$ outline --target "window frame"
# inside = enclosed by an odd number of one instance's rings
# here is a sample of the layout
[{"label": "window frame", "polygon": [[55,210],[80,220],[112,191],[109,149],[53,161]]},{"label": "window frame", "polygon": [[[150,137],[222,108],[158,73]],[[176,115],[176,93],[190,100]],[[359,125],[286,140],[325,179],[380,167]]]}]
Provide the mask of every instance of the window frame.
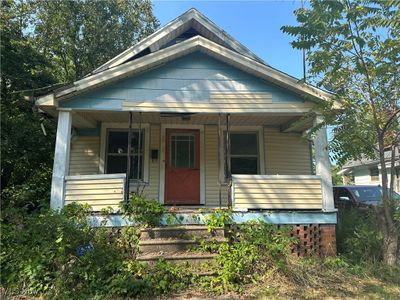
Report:
[{"label": "window frame", "polygon": [[[198,166],[196,166],[196,136],[192,133],[186,133],[182,132],[184,133],[173,133],[169,142],[169,150],[169,164],[171,168],[180,169],[191,169],[198,168]],[[191,137],[193,138],[192,143],[193,141],[193,146],[192,151],[193,149],[193,155],[192,159],[193,165],[189,165],[189,167],[178,167],[173,165],[174,160],[172,156],[173,152],[173,148],[172,146],[173,140],[171,139],[175,136],[184,136]],[[191,157],[189,154],[189,161]],[[189,149],[190,151],[190,146]]]},{"label": "window frame", "polygon": [[[109,156],[120,157],[127,157],[127,153],[109,153],[109,139],[110,133],[115,132],[124,132],[128,133],[129,129],[108,128],[106,132],[105,156],[105,174],[114,174],[112,173],[108,173],[108,162]],[[141,142],[142,151],[137,153],[133,153],[130,155],[132,160],[135,156],[142,157],[141,172],[141,178],[136,178],[130,177],[129,180],[144,180],[144,165],[145,143],[145,131],[142,127],[142,129],[136,128],[132,128],[132,132],[142,132],[138,134],[142,136],[142,144]]]},{"label": "window frame", "polygon": [[[380,173],[378,166],[374,167],[370,167],[369,169],[369,173],[371,182],[377,182],[379,181],[379,177]],[[377,174],[372,174],[376,172],[377,170]]]},{"label": "window frame", "polygon": [[[128,123],[108,122],[102,122],[101,126],[100,143],[100,157],[101,157],[99,165],[99,174],[106,174],[107,162],[106,164],[107,158],[108,136],[108,130],[121,131],[128,131]],[[150,136],[151,127],[149,123],[142,123],[141,128],[143,132],[143,140],[144,144],[143,155],[143,179],[142,179],[145,183],[149,184],[150,174]],[[132,126],[132,130],[139,130],[139,124],[133,122]],[[130,181],[136,181],[136,179],[130,179]]]},{"label": "window frame", "polygon": [[[258,145],[257,149],[258,157],[258,171],[256,175],[266,175],[265,156],[265,151],[264,130],[263,126],[242,126],[234,125],[229,127],[229,133],[257,133],[257,139]],[[219,148],[220,154],[220,163],[221,167],[219,176],[221,181],[224,181],[224,162],[225,164],[224,157],[225,148],[224,139],[225,141],[226,127],[222,126],[220,134],[221,138],[220,149]],[[234,175],[239,175],[237,174],[231,174]],[[245,175],[250,175],[249,173]]]},{"label": "window frame", "polygon": [[[260,159],[259,138],[259,133],[256,131],[229,131],[229,135],[230,135],[229,139],[231,142],[231,135],[234,134],[239,134],[246,135],[255,134],[256,136],[256,154],[232,154],[232,143],[230,146],[230,154],[227,155],[227,159],[230,161],[231,169],[232,171],[232,158],[257,158],[257,170],[255,174],[243,174],[246,175],[259,175],[260,173]],[[226,131],[224,131],[224,139],[223,143],[225,144]],[[232,175],[244,175],[242,174],[238,174],[232,173]],[[225,151],[225,146],[224,149]]]}]

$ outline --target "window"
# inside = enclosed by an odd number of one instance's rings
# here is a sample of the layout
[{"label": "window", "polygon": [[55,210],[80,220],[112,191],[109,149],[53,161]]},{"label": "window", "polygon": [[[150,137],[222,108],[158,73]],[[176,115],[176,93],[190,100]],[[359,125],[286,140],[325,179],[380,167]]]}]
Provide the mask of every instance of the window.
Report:
[{"label": "window", "polygon": [[193,134],[175,134],[171,136],[170,147],[170,161],[171,167],[176,168],[195,168],[195,138]]},{"label": "window", "polygon": [[371,181],[379,181],[379,171],[378,167],[373,167],[369,169],[370,171],[370,175]]},{"label": "window", "polygon": [[[107,137],[106,168],[106,173],[127,173],[127,162],[128,140],[128,130],[121,131],[123,130],[110,130]],[[131,143],[131,152],[130,156],[131,162],[131,166],[130,179],[143,179],[143,151],[144,147],[143,130],[140,135],[140,144],[139,142],[139,131],[134,129],[131,133],[132,138]],[[140,163],[140,169],[138,173],[139,161]],[[139,143],[141,148],[139,150]]]},{"label": "window", "polygon": [[227,158],[230,159],[231,165],[231,174],[259,174],[259,162],[258,139],[258,134],[255,132],[230,132],[230,156]]}]

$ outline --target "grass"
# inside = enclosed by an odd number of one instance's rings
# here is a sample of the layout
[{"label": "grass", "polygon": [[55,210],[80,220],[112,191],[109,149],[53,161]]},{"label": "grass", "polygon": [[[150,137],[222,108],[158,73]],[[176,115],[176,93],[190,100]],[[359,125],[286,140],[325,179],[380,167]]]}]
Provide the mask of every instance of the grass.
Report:
[{"label": "grass", "polygon": [[[347,263],[340,258],[329,258],[325,260],[315,259],[293,259],[285,269],[274,268],[270,270],[254,283],[243,286],[243,293],[230,293],[218,296],[206,293],[199,288],[195,286],[176,294],[162,296],[156,299],[215,299],[219,300],[236,299],[386,299],[400,299],[400,266],[390,269],[378,264],[352,265]],[[43,298],[17,296],[8,299],[23,299],[38,300]]]},{"label": "grass", "polygon": [[180,293],[162,297],[162,299],[266,299],[396,299],[400,299],[400,266],[389,270],[383,266],[379,265],[352,265],[348,264],[339,258],[329,258],[325,260],[313,259],[294,259],[285,270],[279,269],[272,269],[266,274],[258,279],[256,283],[243,286],[243,293],[231,293],[219,296],[207,294],[196,288],[191,288]]}]

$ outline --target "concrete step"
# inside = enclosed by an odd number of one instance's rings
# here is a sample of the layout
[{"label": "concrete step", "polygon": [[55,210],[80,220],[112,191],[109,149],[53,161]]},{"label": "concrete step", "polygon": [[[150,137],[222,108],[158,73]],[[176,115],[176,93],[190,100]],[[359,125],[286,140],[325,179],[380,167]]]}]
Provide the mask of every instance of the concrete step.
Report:
[{"label": "concrete step", "polygon": [[183,264],[187,263],[192,264],[200,264],[208,262],[213,261],[217,255],[217,254],[197,252],[193,252],[181,251],[165,253],[160,251],[161,252],[155,252],[143,253],[139,255],[136,259],[141,262],[154,263],[161,259],[163,259],[169,262],[176,264]]},{"label": "concrete step", "polygon": [[[171,238],[169,239],[163,238],[161,239],[139,240],[139,253],[154,252],[162,252],[164,253],[181,251],[191,249],[195,249],[199,244],[197,240]],[[227,240],[222,237],[218,237],[209,239],[217,242],[222,242]]]},{"label": "concrete step", "polygon": [[173,238],[191,240],[195,238],[224,237],[224,228],[218,228],[211,233],[209,232],[207,227],[202,225],[190,225],[188,226],[171,226],[152,228],[146,228],[141,230],[141,234],[140,239],[143,240],[161,239],[165,238],[169,239]]}]

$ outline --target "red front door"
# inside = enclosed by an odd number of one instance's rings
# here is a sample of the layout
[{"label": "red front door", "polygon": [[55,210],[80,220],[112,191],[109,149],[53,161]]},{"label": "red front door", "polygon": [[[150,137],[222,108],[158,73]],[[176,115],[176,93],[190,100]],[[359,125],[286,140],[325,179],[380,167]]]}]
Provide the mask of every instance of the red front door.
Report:
[{"label": "red front door", "polygon": [[165,179],[165,199],[164,203],[168,205],[196,205],[200,204],[200,159],[199,136],[199,130],[177,129],[166,129],[166,149],[165,170],[166,174]]}]

